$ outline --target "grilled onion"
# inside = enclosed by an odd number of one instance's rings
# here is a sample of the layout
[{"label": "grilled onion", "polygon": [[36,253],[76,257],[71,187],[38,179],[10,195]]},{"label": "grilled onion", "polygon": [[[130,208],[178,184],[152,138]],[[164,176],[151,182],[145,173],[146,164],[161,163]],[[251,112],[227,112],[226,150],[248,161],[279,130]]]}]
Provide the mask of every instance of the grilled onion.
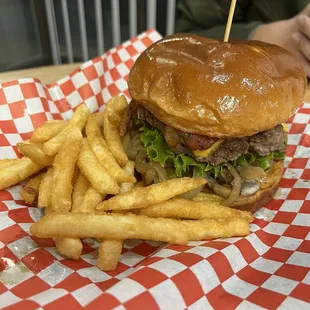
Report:
[{"label": "grilled onion", "polygon": [[178,196],[180,198],[189,199],[189,200],[194,198],[195,197],[201,192],[205,185],[204,184],[199,187],[183,194]]},{"label": "grilled onion", "polygon": [[244,166],[240,166],[237,168],[242,179],[243,180],[258,180],[258,181],[263,179],[266,177],[266,173],[265,172],[261,167],[257,166],[247,165],[242,165]]},{"label": "grilled onion", "polygon": [[234,202],[236,201],[240,194],[241,190],[242,183],[241,178],[238,172],[232,165],[228,164],[227,167],[234,178],[235,179],[231,182],[232,186],[232,189],[229,197],[221,203],[225,206],[229,206]]}]

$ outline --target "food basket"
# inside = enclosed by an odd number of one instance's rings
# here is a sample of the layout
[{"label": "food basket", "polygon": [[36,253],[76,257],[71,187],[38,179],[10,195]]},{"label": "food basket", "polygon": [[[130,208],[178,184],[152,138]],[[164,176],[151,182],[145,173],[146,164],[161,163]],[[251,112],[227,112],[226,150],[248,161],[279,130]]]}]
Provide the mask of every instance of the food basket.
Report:
[{"label": "food basket", "polygon": [[[83,256],[78,260],[65,259],[56,252],[52,239],[38,239],[29,233],[30,225],[41,217],[42,213],[39,208],[28,206],[22,201],[19,194],[22,184],[0,192],[0,308],[13,309],[123,309],[310,309],[310,145],[310,104],[304,103],[288,122],[289,132],[284,174],[276,198],[265,207],[256,212],[250,235],[243,238],[233,238],[201,242],[192,242],[184,246],[168,245],[155,242],[144,242],[137,240],[126,240],[116,271],[105,273],[96,267],[98,243],[92,239],[83,239]],[[69,119],[78,105],[84,102],[92,112],[103,109],[108,99],[123,92],[129,99],[126,80],[130,69],[141,52],[161,37],[155,30],[150,30],[89,61],[66,77],[50,85],[43,85],[38,79],[22,79],[0,84],[0,158],[13,158],[19,155],[15,144],[29,138],[36,127],[50,119]]]}]

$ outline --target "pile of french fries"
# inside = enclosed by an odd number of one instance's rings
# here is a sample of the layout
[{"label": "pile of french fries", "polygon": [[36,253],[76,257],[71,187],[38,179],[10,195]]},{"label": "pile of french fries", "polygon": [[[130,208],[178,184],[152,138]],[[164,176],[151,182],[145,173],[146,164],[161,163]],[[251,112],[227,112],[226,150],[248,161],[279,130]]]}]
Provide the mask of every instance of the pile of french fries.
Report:
[{"label": "pile of french fries", "polygon": [[75,259],[80,257],[83,249],[82,238],[97,238],[100,242],[98,261],[98,267],[103,270],[110,271],[116,268],[122,250],[123,240],[128,239],[138,239],[160,241],[176,244],[186,244],[191,240],[203,240],[236,236],[244,236],[250,233],[249,224],[253,219],[251,213],[224,207],[210,194],[200,193],[192,201],[178,197],[183,194],[201,186],[207,182],[203,179],[185,178],[172,179],[145,187],[141,182],[136,182],[134,162],[129,160],[125,152],[119,132],[120,123],[128,102],[123,95],[111,99],[103,112],[92,114],[84,104],[79,106],[69,121],[56,120],[47,122],[35,130],[30,140],[18,144],[18,150],[24,157],[20,159],[8,159],[0,160],[0,189],[4,189],[28,179],[21,192],[21,196],[27,204],[36,205],[45,210],[45,216],[31,226],[31,234],[43,238],[53,238],[58,252],[65,257]]}]

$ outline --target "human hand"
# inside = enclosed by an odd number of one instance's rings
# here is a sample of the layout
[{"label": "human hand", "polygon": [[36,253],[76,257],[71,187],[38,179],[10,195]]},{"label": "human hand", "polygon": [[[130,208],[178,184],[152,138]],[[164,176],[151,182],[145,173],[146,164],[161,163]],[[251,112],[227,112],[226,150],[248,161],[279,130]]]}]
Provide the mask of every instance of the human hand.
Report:
[{"label": "human hand", "polygon": [[291,19],[274,22],[269,24],[265,24],[258,27],[254,32],[251,38],[252,40],[256,40],[263,41],[269,43],[278,45],[288,50],[299,60],[303,67],[308,77],[310,77],[310,4],[305,7],[305,9]]}]

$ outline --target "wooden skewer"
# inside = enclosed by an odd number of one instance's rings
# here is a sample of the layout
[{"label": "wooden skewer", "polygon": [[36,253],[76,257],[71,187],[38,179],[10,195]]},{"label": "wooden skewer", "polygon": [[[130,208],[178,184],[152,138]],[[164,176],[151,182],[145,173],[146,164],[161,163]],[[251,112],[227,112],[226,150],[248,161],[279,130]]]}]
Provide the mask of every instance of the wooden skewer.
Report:
[{"label": "wooden skewer", "polygon": [[228,42],[229,37],[232,23],[234,13],[236,4],[236,0],[231,0],[231,3],[229,13],[225,30],[224,40],[222,41],[227,42]]}]

